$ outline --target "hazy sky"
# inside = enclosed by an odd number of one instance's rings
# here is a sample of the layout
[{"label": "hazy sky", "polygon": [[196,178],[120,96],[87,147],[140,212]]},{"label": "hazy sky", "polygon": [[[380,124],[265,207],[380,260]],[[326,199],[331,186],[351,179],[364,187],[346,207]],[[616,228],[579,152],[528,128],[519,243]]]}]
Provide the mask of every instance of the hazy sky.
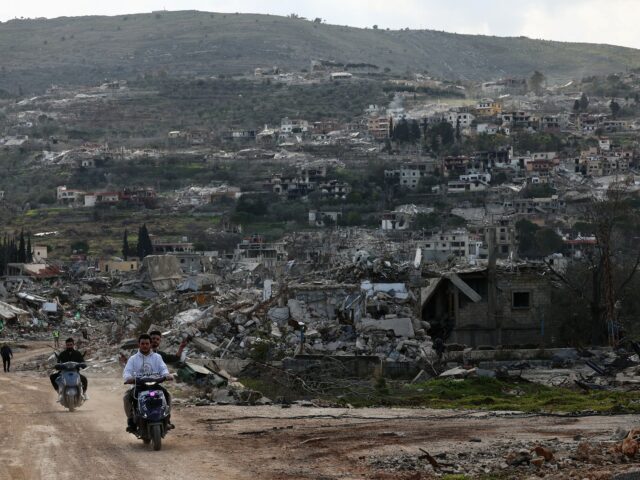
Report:
[{"label": "hazy sky", "polygon": [[147,12],[154,10],[181,10],[192,9],[216,12],[246,12],[285,15],[293,13],[309,18],[323,17],[328,23],[364,27],[376,24],[381,28],[423,28],[462,33],[474,33],[503,36],[524,36],[554,40],[605,43],[640,48],[640,29],[636,26],[640,13],[640,0],[302,0],[234,0],[109,0],[105,1],[85,0],[26,0],[20,1],[0,0],[0,20],[4,21],[17,17],[48,17],[90,15],[111,15]]}]

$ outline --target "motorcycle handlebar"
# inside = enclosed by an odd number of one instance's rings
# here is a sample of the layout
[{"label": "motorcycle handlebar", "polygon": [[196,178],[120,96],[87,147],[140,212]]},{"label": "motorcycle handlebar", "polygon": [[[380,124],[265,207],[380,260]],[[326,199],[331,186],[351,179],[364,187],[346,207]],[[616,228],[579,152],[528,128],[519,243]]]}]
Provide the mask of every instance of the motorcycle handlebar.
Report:
[{"label": "motorcycle handlebar", "polygon": [[62,363],[58,363],[54,365],[55,370],[74,369],[83,369],[88,367],[85,363],[69,362],[64,362]]},{"label": "motorcycle handlebar", "polygon": [[135,378],[135,384],[138,385],[143,385],[147,383],[154,383],[159,384],[164,382],[166,378],[162,377],[137,377],[139,378]]}]

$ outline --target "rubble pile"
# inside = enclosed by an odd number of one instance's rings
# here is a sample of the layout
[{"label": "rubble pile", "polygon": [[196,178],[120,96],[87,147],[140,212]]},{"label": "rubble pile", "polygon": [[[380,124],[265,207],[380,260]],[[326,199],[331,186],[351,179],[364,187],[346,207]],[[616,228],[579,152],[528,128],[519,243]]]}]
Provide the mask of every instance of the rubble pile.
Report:
[{"label": "rubble pile", "polygon": [[[480,439],[470,439],[469,447],[455,452],[445,451],[432,454],[421,448],[414,454],[406,452],[394,455],[363,458],[371,466],[382,471],[425,472],[440,476],[449,474],[456,475],[464,475],[474,478],[487,475],[503,475],[508,472],[509,478],[537,478],[562,479],[570,478],[608,480],[618,478],[612,473],[614,465],[619,473],[629,469],[637,475],[637,468],[624,466],[632,462],[631,456],[621,453],[621,443],[612,441],[606,442],[583,441],[576,437],[573,441],[549,440],[543,445],[532,445],[525,441],[511,441],[507,443],[491,443],[491,448],[487,448]],[[633,430],[625,440],[633,437]],[[637,444],[637,439],[632,441]]]}]

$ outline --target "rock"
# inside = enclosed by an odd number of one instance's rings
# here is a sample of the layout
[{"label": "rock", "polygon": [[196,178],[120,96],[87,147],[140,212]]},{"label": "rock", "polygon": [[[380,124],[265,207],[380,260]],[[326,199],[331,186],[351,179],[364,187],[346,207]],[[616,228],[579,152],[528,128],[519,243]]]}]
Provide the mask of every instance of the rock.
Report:
[{"label": "rock", "polygon": [[173,324],[176,326],[184,326],[192,324],[198,321],[202,316],[202,312],[198,309],[191,309],[179,313],[174,317]]},{"label": "rock", "polygon": [[414,331],[412,321],[410,318],[400,318],[380,320],[365,318],[358,323],[359,330],[364,332],[377,330],[386,331],[393,330],[395,337],[414,338]]},{"label": "rock", "polygon": [[505,458],[506,463],[510,466],[518,466],[531,463],[532,457],[531,455],[527,450],[516,452],[510,452]]},{"label": "rock", "polygon": [[206,353],[215,354],[220,348],[220,347],[199,337],[196,337],[191,340],[192,345],[199,350]]},{"label": "rock", "polygon": [[290,314],[289,307],[272,307],[268,312],[267,316],[272,322],[276,322],[280,325],[284,324],[290,319]]},{"label": "rock", "polygon": [[439,377],[444,378],[466,378],[470,376],[476,376],[477,370],[476,368],[467,369],[460,367],[456,367],[446,371],[440,374]]},{"label": "rock", "polygon": [[532,449],[532,452],[536,454],[538,457],[542,457],[545,461],[549,462],[553,460],[554,456],[553,452],[549,449],[545,447],[541,446],[537,446]]},{"label": "rock", "polygon": [[305,316],[304,314],[304,310],[300,301],[293,299],[289,299],[287,303],[289,312],[292,319],[298,322],[304,321]]},{"label": "rock", "polygon": [[540,469],[545,462],[545,459],[542,457],[535,457],[537,458],[533,458],[530,463],[536,467]]},{"label": "rock", "polygon": [[621,450],[623,454],[629,457],[633,457],[637,454],[640,447],[640,429],[634,429],[629,432],[626,438],[622,441]]}]

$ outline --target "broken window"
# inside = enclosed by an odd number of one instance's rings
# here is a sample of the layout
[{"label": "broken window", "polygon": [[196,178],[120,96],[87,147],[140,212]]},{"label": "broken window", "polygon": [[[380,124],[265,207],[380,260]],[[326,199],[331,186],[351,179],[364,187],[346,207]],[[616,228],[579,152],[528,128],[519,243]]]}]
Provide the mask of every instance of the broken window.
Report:
[{"label": "broken window", "polygon": [[531,294],[527,291],[514,291],[512,294],[512,309],[526,309],[530,308]]}]

